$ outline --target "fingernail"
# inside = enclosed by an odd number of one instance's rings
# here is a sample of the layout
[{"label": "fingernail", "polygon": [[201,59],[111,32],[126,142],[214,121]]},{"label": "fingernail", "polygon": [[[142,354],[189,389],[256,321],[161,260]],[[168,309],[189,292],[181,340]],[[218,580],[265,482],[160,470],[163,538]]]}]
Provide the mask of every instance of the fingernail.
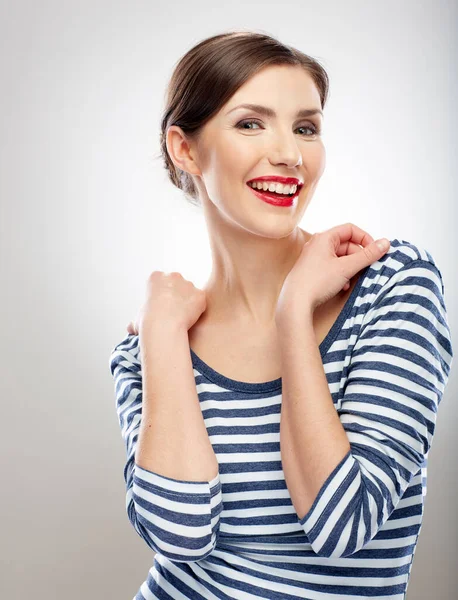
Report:
[{"label": "fingernail", "polygon": [[381,250],[384,250],[388,248],[390,244],[388,239],[384,238],[382,238],[376,242],[377,247]]}]

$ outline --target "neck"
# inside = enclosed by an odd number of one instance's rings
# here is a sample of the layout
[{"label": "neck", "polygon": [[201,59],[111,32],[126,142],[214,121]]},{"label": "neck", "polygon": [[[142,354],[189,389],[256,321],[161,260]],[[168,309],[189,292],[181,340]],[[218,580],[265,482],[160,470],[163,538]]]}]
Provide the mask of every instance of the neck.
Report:
[{"label": "neck", "polygon": [[209,227],[213,263],[211,276],[204,288],[207,295],[207,308],[203,316],[205,320],[210,319],[214,323],[230,323],[235,321],[246,326],[265,328],[274,326],[276,305],[285,279],[297,260],[304,244],[310,239],[311,235],[298,227],[290,234],[279,239],[262,237],[240,229],[226,236],[219,227],[217,233]]}]

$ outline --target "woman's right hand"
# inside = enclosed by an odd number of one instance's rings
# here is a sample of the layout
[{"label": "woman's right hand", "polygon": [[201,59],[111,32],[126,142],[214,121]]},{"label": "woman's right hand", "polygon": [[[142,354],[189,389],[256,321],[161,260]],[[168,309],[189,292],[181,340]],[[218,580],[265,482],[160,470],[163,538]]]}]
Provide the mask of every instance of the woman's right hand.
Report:
[{"label": "woman's right hand", "polygon": [[195,323],[206,308],[206,292],[195,287],[193,283],[183,278],[181,274],[177,272],[165,273],[161,271],[153,271],[148,278],[146,284],[146,300],[139,311],[136,321],[131,321],[126,328],[129,334],[143,336],[157,324],[171,323],[175,326],[184,326],[187,332]]}]

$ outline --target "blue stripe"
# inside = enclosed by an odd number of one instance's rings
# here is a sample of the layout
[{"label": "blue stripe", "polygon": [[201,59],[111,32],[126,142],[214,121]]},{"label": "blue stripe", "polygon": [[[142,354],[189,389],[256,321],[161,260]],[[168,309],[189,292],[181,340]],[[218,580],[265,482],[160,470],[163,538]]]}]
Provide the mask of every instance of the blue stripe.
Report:
[{"label": "blue stripe", "polygon": [[219,465],[218,475],[209,482],[179,481],[139,467],[134,458],[141,416],[142,398],[141,356],[137,336],[127,335],[110,353],[110,367],[114,382],[116,408],[127,458],[124,468],[127,516],[138,534],[156,554],[153,567],[135,598],[144,599],[141,588],[150,590],[151,598],[213,598],[227,600],[239,597],[279,599],[298,598],[317,600],[390,597],[394,600],[404,600],[424,512],[427,475],[427,456],[434,437],[439,406],[448,382],[453,356],[442,275],[430,252],[405,240],[393,239],[388,253],[361,272],[351,295],[319,348],[333,401],[352,448],[324,482],[307,514],[301,520],[296,514],[283,475],[280,450],[281,378],[265,382],[249,383],[228,378],[204,362],[189,348],[203,418]]}]

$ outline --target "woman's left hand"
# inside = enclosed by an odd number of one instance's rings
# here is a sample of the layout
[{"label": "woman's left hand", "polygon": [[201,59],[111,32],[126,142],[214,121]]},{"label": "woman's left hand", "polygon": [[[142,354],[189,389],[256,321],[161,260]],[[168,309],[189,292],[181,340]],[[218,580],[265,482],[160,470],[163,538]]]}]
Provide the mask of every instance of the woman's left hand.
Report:
[{"label": "woman's left hand", "polygon": [[305,243],[297,261],[286,277],[278,299],[275,317],[277,325],[289,320],[296,322],[305,316],[310,316],[318,306],[329,300],[342,290],[349,288],[351,278],[362,269],[380,259],[390,248],[389,239],[385,248],[381,249],[369,234],[352,223],[347,223],[332,228],[323,232],[313,234],[309,241]]}]

